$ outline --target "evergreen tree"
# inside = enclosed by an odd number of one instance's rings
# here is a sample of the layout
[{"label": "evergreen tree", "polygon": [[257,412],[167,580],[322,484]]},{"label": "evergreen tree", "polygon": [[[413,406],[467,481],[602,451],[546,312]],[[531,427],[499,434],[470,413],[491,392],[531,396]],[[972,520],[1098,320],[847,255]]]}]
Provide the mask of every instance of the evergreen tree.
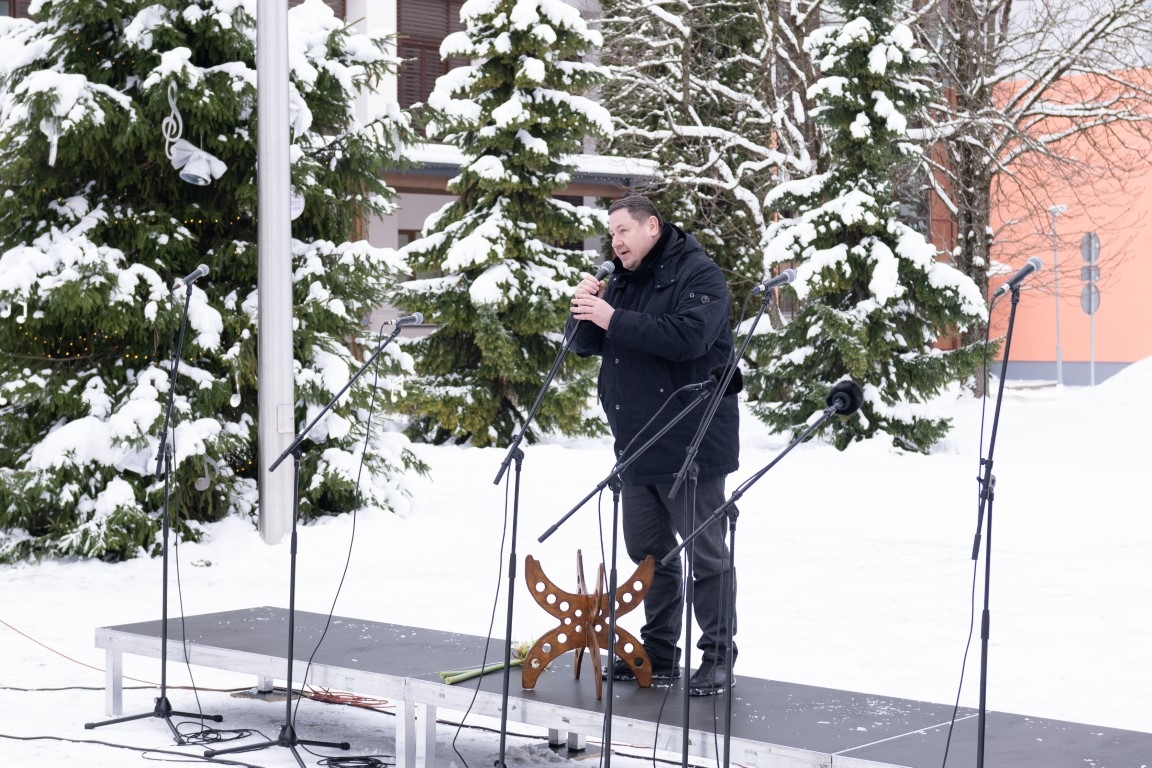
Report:
[{"label": "evergreen tree", "polygon": [[[460,10],[465,29],[446,38],[440,54],[473,61],[442,76],[427,104],[428,134],[458,148],[464,156],[461,172],[447,187],[459,197],[427,220],[422,237],[405,248],[412,272],[442,275],[401,284],[391,298],[396,305],[421,312],[438,328],[411,346],[418,375],[406,381],[402,405],[412,415],[409,435],[436,442],[469,440],[479,446],[510,440],[520,430],[547,371],[561,346],[571,289],[581,271],[595,271],[595,253],[564,247],[605,229],[604,214],[553,197],[572,177],[571,155],[582,152],[586,138],[611,134],[609,113],[583,95],[603,79],[601,69],[580,60],[601,42],[573,7],[559,0],[470,0]],[[593,381],[591,364],[568,354],[536,416],[536,427],[575,435],[601,432],[603,423],[587,408]]]},{"label": "evergreen tree", "polygon": [[[0,38],[0,475],[0,561],[45,555],[73,555],[117,559],[157,552],[163,484],[156,479],[156,456],[185,294],[172,292],[172,279],[206,263],[211,273],[194,285],[174,402],[171,512],[184,536],[198,537],[202,522],[257,509],[256,460],[257,247],[255,2],[230,0],[44,0],[33,4],[34,20],[6,20]],[[367,215],[389,211],[390,190],[378,179],[393,164],[409,130],[400,111],[362,125],[354,117],[354,99],[396,66],[382,39],[356,35],[320,0],[310,0],[289,12],[294,185],[306,201],[293,240],[295,327],[296,424],[300,425],[342,387],[357,363],[347,344],[361,331],[359,319],[383,301],[386,280],[400,265],[394,254],[351,240]],[[363,507],[387,509],[402,501],[401,469],[416,463],[401,441],[377,429],[369,442],[365,425],[371,393],[365,380],[315,432],[323,451],[304,453],[301,511],[304,518]],[[183,138],[221,159],[228,169],[206,187],[180,181],[166,147],[181,129]],[[355,500],[356,465],[364,460],[366,482]]]},{"label": "evergreen tree", "polygon": [[947,431],[949,421],[934,417],[925,402],[949,384],[969,377],[979,368],[982,350],[978,344],[947,351],[934,346],[940,337],[985,321],[984,297],[971,279],[938,259],[936,249],[898,218],[890,176],[905,152],[917,151],[908,139],[907,128],[932,91],[919,74],[925,52],[914,47],[911,30],[893,19],[908,6],[895,0],[844,0],[838,4],[843,22],[811,33],[806,45],[822,74],[812,93],[818,105],[812,116],[822,123],[830,153],[830,169],[811,178],[780,184],[769,198],[778,210],[796,212],[770,227],[766,258],[771,263],[799,262],[796,289],[803,307],[784,329],[767,335],[757,346],[754,361],[759,367],[746,380],[757,416],[772,427],[798,434],[812,414],[823,409],[830,386],[848,377],[864,386],[864,405],[855,416],[827,421],[824,429],[840,449],[857,440],[886,432],[901,449],[925,451]]}]

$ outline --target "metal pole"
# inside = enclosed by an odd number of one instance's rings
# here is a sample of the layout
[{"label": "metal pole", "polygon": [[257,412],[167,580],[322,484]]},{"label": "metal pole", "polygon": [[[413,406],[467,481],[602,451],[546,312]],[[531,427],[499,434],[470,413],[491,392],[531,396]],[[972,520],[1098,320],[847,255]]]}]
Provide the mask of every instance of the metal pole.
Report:
[{"label": "metal pole", "polygon": [[1094,322],[1095,310],[1090,315],[1090,386],[1094,387],[1095,381],[1094,365],[1095,361],[1094,342]]},{"label": "metal pole", "polygon": [[1067,205],[1053,205],[1048,209],[1051,216],[1051,223],[1055,304],[1056,371],[1056,386],[1063,386],[1062,365],[1061,330],[1060,315],[1060,300],[1058,280],[1059,273],[1058,252],[1058,244],[1056,222],[1057,217],[1067,211]]},{"label": "metal pole", "polygon": [[267,466],[291,444],[295,431],[292,332],[292,284],[289,140],[287,0],[257,0],[258,147],[257,177],[258,185],[258,306],[259,328],[258,347],[259,529],[265,543],[276,544],[290,531],[293,520],[293,485],[290,473],[270,473]]}]

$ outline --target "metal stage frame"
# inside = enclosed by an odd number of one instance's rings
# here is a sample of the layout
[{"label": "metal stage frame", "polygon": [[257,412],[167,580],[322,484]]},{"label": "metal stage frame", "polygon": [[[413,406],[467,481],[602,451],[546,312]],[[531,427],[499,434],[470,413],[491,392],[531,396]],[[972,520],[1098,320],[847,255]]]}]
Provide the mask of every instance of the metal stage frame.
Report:
[{"label": "metal stage frame", "polygon": [[[958,714],[945,766],[941,766],[952,706],[738,676],[731,727],[731,764],[753,768],[967,768],[973,764],[977,737],[976,709],[962,708]],[[478,666],[485,654],[483,637],[335,616],[312,662],[307,684],[395,701],[397,768],[435,768],[437,708],[500,719],[502,673],[492,673],[464,684],[443,683],[438,671]],[[1014,768],[1139,768],[1152,764],[1152,734],[995,712],[987,713],[985,752],[990,765]],[[168,660],[256,676],[256,689],[267,692],[286,674],[287,609],[262,607],[168,619]],[[548,729],[550,744],[576,750],[602,734],[604,702],[596,700],[592,664],[586,656],[581,679],[574,679],[571,658],[562,657],[547,668],[532,689],[520,689],[517,668],[506,721]],[[683,754],[680,681],[671,687],[640,689],[633,683],[617,683],[612,711],[613,741],[642,751]],[[112,717],[123,712],[123,654],[160,658],[162,626],[159,620],[97,628],[96,647],[106,650],[106,711]],[[723,754],[723,696],[692,699],[689,723],[689,749],[693,757],[713,761]],[[326,615],[296,610],[294,681],[303,681],[307,661],[324,629]],[[503,640],[492,640],[487,650],[487,662],[503,661]],[[356,734],[339,734],[354,743]]]}]

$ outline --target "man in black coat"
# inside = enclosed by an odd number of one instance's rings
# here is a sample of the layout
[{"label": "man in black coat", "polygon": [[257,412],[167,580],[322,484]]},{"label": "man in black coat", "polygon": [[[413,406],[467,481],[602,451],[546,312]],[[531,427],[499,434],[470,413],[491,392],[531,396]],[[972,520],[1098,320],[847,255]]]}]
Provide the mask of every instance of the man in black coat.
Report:
[{"label": "man in black coat", "polygon": [[[618,268],[607,282],[584,274],[572,298],[572,315],[580,322],[571,347],[579,356],[601,355],[598,393],[614,437],[617,459],[622,462],[700,395],[696,391],[681,392],[666,406],[668,398],[686,385],[705,382],[732,362],[733,340],[729,324],[730,297],[724,275],[693,236],[664,221],[648,198],[630,195],[609,207],[609,230]],[[694,459],[698,469],[693,500],[690,477],[673,500],[669,496],[706,407],[695,408],[624,471],[621,494],[623,534],[628,555],[636,564],[651,554],[658,565],[644,603],[646,623],[640,633],[655,679],[679,678],[680,640],[682,627],[683,577],[679,558],[664,566],[659,562],[705,519],[726,501],[725,479],[739,465],[738,404],[735,393],[723,397]],[[702,653],[700,666],[688,684],[694,695],[720,694],[736,683],[725,656],[736,657],[736,647],[727,630],[727,607],[734,575],[725,541],[726,525],[716,521],[692,542],[693,611],[702,634],[697,644]],[[633,679],[629,664],[619,659],[613,671],[615,679]],[[695,520],[685,520],[694,509]]]}]

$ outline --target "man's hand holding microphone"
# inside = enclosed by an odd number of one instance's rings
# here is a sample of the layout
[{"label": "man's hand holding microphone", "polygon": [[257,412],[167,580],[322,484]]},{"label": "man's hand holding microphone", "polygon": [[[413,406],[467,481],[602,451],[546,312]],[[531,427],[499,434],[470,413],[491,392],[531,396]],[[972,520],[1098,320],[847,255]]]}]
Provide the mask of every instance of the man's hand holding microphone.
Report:
[{"label": "man's hand holding microphone", "polygon": [[614,309],[602,298],[606,285],[606,279],[614,270],[614,264],[610,261],[605,261],[599,268],[595,275],[583,274],[581,281],[577,284],[571,304],[571,311],[574,318],[579,321],[589,321],[607,331]]}]

